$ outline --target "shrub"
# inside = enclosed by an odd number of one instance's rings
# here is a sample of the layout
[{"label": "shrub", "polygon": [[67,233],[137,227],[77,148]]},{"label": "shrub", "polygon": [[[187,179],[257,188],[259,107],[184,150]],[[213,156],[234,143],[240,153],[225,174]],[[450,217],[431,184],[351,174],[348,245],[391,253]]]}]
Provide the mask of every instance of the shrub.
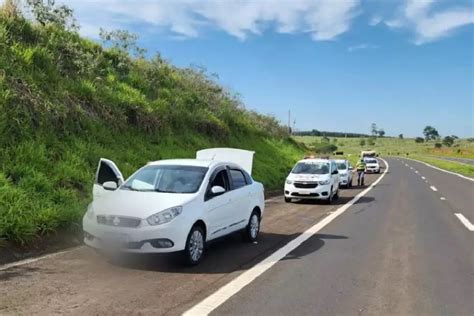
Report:
[{"label": "shrub", "polygon": [[338,147],[337,146],[333,144],[326,143],[320,142],[322,143],[316,143],[313,145],[314,149],[317,153],[325,154],[332,153],[337,150]]},{"label": "shrub", "polygon": [[435,143],[434,146],[436,148],[441,148],[442,146],[442,144],[440,143]]},{"label": "shrub", "polygon": [[416,143],[424,143],[424,138],[420,137],[416,137],[415,140]]}]

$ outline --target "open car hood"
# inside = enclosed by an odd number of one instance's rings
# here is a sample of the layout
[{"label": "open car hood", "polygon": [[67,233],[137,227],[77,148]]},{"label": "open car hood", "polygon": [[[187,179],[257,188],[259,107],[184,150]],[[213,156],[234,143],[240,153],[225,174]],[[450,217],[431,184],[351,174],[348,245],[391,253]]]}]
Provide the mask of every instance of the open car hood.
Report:
[{"label": "open car hood", "polygon": [[242,167],[245,171],[251,175],[252,173],[253,157],[255,152],[246,150],[231,148],[212,148],[200,150],[196,154],[196,159],[215,160],[217,161],[234,163]]}]

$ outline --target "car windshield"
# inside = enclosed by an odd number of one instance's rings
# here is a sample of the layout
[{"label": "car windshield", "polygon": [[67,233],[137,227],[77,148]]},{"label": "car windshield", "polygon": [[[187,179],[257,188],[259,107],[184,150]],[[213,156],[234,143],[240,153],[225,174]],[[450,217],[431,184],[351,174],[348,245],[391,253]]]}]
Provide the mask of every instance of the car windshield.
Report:
[{"label": "car windshield", "polygon": [[143,168],[126,181],[120,189],[136,191],[149,191],[171,193],[195,193],[199,188],[208,169],[209,168],[204,167],[190,166],[174,165],[158,165],[153,166],[148,166]]},{"label": "car windshield", "polygon": [[328,163],[318,162],[301,162],[296,165],[292,171],[292,173],[297,174],[328,174],[329,172],[329,165]]},{"label": "car windshield", "polygon": [[341,163],[337,163],[337,166],[338,170],[346,170],[347,168],[347,166],[345,162],[339,162]]},{"label": "car windshield", "polygon": [[368,163],[372,163],[370,164],[374,163],[377,163],[377,160],[375,159],[366,159],[365,162]]}]

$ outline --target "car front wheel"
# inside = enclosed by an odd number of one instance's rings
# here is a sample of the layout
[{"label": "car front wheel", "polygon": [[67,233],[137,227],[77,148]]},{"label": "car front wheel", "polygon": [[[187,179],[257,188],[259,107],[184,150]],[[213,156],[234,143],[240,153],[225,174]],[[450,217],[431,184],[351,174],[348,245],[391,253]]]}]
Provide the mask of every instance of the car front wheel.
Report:
[{"label": "car front wheel", "polygon": [[287,203],[289,203],[293,200],[291,198],[285,197],[285,202]]},{"label": "car front wheel", "polygon": [[259,232],[260,228],[260,218],[257,211],[253,211],[251,215],[247,226],[244,233],[245,240],[249,242],[255,242],[258,237]]},{"label": "car front wheel", "polygon": [[197,265],[202,259],[204,254],[205,248],[205,234],[203,229],[199,225],[195,225],[191,230],[187,238],[186,246],[184,252],[185,261],[189,265]]}]

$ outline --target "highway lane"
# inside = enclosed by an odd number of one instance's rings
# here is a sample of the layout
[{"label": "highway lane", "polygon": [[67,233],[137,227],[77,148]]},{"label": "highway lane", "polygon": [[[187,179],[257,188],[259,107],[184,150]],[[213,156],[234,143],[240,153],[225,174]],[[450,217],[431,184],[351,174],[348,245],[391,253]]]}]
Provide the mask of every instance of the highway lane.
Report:
[{"label": "highway lane", "polygon": [[[368,203],[355,205],[294,251],[214,311],[216,315],[472,315],[474,310],[474,233],[466,229],[454,215],[454,211],[468,207],[472,208],[472,187],[464,179],[441,172],[409,160],[403,161],[389,158],[390,172],[366,197]],[[436,186],[436,192],[430,186]]]},{"label": "highway lane", "polygon": [[[240,235],[231,236],[211,245],[207,255],[201,265],[191,268],[184,268],[176,256],[131,256],[125,263],[113,264],[105,261],[88,248],[81,248],[42,260],[3,270],[0,266],[0,315],[64,314],[83,315],[95,314],[116,315],[130,314],[153,315],[175,315],[179,314],[262,260],[348,201],[362,190],[356,188],[341,191],[341,198],[331,205],[314,202],[288,204],[283,202],[283,196],[268,200],[260,238],[257,244],[243,244]],[[368,185],[379,176],[371,174],[368,178]],[[364,198],[360,202],[362,206],[371,202]]]},{"label": "highway lane", "polygon": [[455,175],[443,172],[416,161],[407,159],[400,159],[406,164],[416,173],[432,187],[436,189],[436,194],[438,198],[443,199],[452,212],[462,213],[465,217],[469,219],[471,223],[474,223],[474,181],[459,177]]}]

